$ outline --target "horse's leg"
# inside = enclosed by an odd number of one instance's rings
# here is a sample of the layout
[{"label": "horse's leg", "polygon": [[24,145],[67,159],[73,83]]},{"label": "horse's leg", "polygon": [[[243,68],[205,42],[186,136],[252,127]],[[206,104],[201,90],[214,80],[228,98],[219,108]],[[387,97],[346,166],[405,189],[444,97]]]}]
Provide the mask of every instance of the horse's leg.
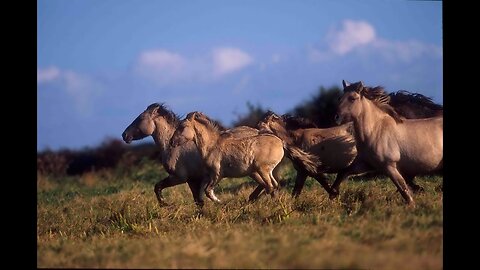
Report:
[{"label": "horse's leg", "polygon": [[414,200],[413,199],[411,190],[408,187],[405,180],[402,176],[398,171],[396,167],[396,164],[392,163],[394,164],[388,164],[386,168],[386,172],[393,182],[402,196],[409,205],[415,206]]},{"label": "horse's leg", "polygon": [[201,183],[201,179],[198,179],[194,178],[196,179],[187,180],[187,183],[191,191],[195,202],[199,207],[203,207],[204,203],[203,197],[201,196],[203,193],[200,188]]},{"label": "horse's leg", "polygon": [[292,196],[296,198],[299,196],[304,186],[307,176],[307,172],[304,170],[299,168],[297,171],[295,182],[295,185],[292,192]]},{"label": "horse's leg", "polygon": [[327,178],[324,173],[319,173],[314,177],[321,185],[327,192],[329,195],[332,194],[333,194],[333,192],[330,186],[327,181]]},{"label": "horse's leg", "polygon": [[[269,171],[269,168],[263,167],[258,171],[259,174],[263,180],[265,184],[265,188],[267,193],[269,194],[273,197],[275,197],[275,187],[273,183],[277,182],[276,181],[275,179],[271,179],[270,175],[271,173],[271,168]],[[278,187],[278,183],[276,183],[277,185]]]},{"label": "horse's leg", "polygon": [[220,178],[220,175],[216,173],[212,173],[214,174],[211,174],[205,187],[205,193],[208,198],[215,202],[219,203],[222,202],[218,199],[214,193],[213,189],[215,185],[219,182]]},{"label": "horse's leg", "polygon": [[260,184],[259,184],[255,190],[249,195],[249,200],[247,201],[252,202],[259,198],[260,193],[264,190],[264,186]]},{"label": "horse's leg", "polygon": [[165,205],[166,203],[162,194],[162,190],[166,188],[178,185],[186,182],[186,180],[184,179],[178,178],[174,176],[170,175],[169,175],[155,185],[154,190],[155,193],[158,201],[160,205]]},{"label": "horse's leg", "polygon": [[355,158],[353,162],[347,167],[339,171],[338,173],[335,181],[331,187],[330,199],[332,199],[338,196],[339,194],[339,187],[342,182],[349,177],[353,175],[358,175],[371,171],[370,167],[362,161],[359,159]]},{"label": "horse's leg", "polygon": [[269,174],[269,177],[275,189],[279,189],[279,184],[277,180],[274,176],[273,174],[273,170],[271,170]]},{"label": "horse's leg", "polygon": [[421,186],[415,183],[414,180],[415,176],[411,176],[409,175],[404,177],[407,184],[413,192],[414,193],[422,193],[424,192],[424,188]]}]

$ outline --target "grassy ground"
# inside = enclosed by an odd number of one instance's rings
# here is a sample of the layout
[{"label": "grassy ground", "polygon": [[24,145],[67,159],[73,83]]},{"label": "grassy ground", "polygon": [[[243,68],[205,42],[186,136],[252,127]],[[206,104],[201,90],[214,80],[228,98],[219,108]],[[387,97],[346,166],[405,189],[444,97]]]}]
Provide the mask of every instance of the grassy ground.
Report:
[{"label": "grassy ground", "polygon": [[[216,189],[218,195],[223,201],[220,205],[208,201],[203,210],[197,209],[186,184],[163,191],[170,205],[165,207],[159,207],[153,192],[153,182],[163,176],[156,168],[145,166],[123,177],[113,172],[90,173],[82,176],[57,178],[39,175],[37,181],[37,267],[189,268],[359,268],[382,269],[442,269],[443,214],[441,185],[443,177],[431,177],[419,178],[416,182],[425,188],[425,193],[414,196],[418,207],[414,209],[407,208],[390,179],[376,178],[366,181],[351,180],[343,183],[340,198],[331,201],[319,184],[309,178],[300,199],[291,199],[291,183],[274,199],[264,195],[254,204],[247,204],[248,195],[254,188],[253,181],[248,179],[224,179]],[[291,171],[286,174],[287,179],[294,177],[295,173]]]}]

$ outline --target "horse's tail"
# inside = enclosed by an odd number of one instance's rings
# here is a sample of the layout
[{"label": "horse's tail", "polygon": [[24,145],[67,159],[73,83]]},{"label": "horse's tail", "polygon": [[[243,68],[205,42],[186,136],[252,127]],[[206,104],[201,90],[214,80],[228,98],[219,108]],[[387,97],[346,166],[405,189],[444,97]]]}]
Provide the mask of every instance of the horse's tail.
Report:
[{"label": "horse's tail", "polygon": [[307,171],[310,176],[314,176],[321,172],[321,162],[318,156],[308,153],[304,151],[298,147],[284,143],[284,147],[287,157],[293,162],[296,167],[302,168]]}]

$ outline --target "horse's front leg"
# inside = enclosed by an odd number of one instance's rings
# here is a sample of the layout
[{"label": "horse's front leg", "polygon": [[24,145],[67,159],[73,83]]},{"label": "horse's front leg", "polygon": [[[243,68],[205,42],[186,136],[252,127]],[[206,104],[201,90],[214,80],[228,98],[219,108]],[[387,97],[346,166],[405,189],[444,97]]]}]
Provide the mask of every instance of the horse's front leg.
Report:
[{"label": "horse's front leg", "polygon": [[162,194],[162,190],[166,188],[178,185],[186,182],[186,179],[179,178],[175,176],[169,175],[155,185],[154,190],[155,193],[158,201],[161,206],[168,204],[166,203]]},{"label": "horse's front leg", "polygon": [[399,172],[396,167],[396,163],[392,163],[387,165],[386,170],[387,175],[389,176],[406,202],[410,205],[414,207],[415,203],[412,196],[412,192],[411,191],[407,185],[405,180],[401,174]]},{"label": "horse's front leg", "polygon": [[187,183],[191,191],[195,202],[199,207],[203,207],[204,203],[204,198],[203,193],[204,195],[202,188],[201,190],[202,179],[195,178],[187,180]]},{"label": "horse's front leg", "polygon": [[339,194],[339,187],[342,182],[351,176],[355,175],[359,175],[372,171],[371,167],[362,161],[357,156],[351,164],[347,167],[339,171],[338,173],[335,181],[331,187],[330,199],[336,198]]}]

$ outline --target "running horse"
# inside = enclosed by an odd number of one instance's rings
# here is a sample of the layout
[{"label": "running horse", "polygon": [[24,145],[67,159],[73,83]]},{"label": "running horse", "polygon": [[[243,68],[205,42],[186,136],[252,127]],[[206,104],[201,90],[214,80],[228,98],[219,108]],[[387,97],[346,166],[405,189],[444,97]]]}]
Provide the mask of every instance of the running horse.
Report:
[{"label": "running horse", "polygon": [[[413,182],[416,175],[428,174],[442,170],[443,166],[443,115],[429,118],[417,119],[408,119],[401,117],[395,109],[389,104],[390,98],[381,87],[366,87],[361,81],[351,84],[343,80],[344,93],[340,100],[336,117],[337,124],[342,124],[352,121],[353,123],[356,146],[358,152],[357,156],[349,166],[348,171],[355,173],[360,173],[373,170],[384,172],[391,179],[406,202],[411,205],[415,205],[412,195],[412,190],[420,188]],[[337,189],[343,179],[337,178],[331,189]]]}]

